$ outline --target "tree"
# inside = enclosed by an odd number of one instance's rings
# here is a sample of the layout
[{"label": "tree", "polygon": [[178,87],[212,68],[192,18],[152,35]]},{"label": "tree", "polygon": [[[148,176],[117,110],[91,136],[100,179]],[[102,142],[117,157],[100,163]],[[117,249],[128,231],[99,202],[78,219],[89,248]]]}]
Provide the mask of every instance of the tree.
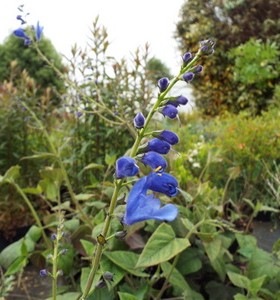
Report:
[{"label": "tree", "polygon": [[[207,68],[207,74],[204,78],[203,84],[198,81],[194,81],[194,93],[197,107],[202,110],[204,114],[214,115],[219,114],[226,110],[236,113],[244,109],[251,109],[254,114],[257,114],[268,107],[270,100],[273,96],[274,90],[279,79],[279,75],[263,81],[261,90],[257,80],[254,82],[240,82],[237,74],[233,73],[239,69],[235,64],[240,56],[240,51],[231,51],[250,40],[259,41],[255,43],[256,51],[260,49],[258,42],[269,45],[273,44],[272,49],[280,40],[280,25],[278,13],[280,9],[280,5],[279,1],[273,0],[257,0],[253,1],[249,0],[214,0],[210,1],[198,0],[189,0],[184,3],[181,12],[181,20],[177,23],[176,36],[178,40],[180,49],[195,48],[199,40],[210,38],[216,40],[216,48],[214,56],[204,64]],[[262,58],[261,54],[257,63],[265,67],[266,62]],[[274,62],[279,59],[279,50],[276,55],[270,59]],[[271,66],[275,72],[277,67],[274,63]],[[264,44],[260,47],[264,49]]]},{"label": "tree", "polygon": [[[25,46],[22,40],[14,36],[9,36],[6,40],[0,47],[0,83],[7,81],[19,82],[23,71],[25,70],[35,83],[38,96],[43,95],[48,88],[48,92],[52,94],[52,100],[56,105],[58,102],[58,97],[54,95],[64,92],[65,88],[63,79],[59,78],[55,71],[44,61],[38,55],[32,46]],[[43,38],[38,45],[39,48],[44,54],[63,74],[66,70],[62,63],[61,56],[56,51],[50,40]]]}]

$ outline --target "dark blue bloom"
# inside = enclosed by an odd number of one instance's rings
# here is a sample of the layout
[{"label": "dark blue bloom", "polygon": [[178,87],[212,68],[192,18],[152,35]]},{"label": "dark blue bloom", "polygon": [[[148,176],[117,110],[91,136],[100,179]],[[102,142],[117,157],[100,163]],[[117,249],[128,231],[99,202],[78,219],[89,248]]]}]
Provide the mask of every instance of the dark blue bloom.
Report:
[{"label": "dark blue bloom", "polygon": [[192,54],[190,52],[186,52],[182,57],[183,61],[185,64],[189,62],[192,58]]},{"label": "dark blue bloom", "polygon": [[126,177],[134,176],[139,172],[139,168],[136,164],[135,160],[133,158],[124,156],[124,157],[119,158],[116,162],[116,178],[119,179]]},{"label": "dark blue bloom", "polygon": [[176,206],[172,204],[169,204],[162,206],[160,200],[156,198],[151,194],[147,196],[147,192],[148,176],[142,178],[134,185],[129,194],[127,202],[125,215],[123,221],[127,225],[131,225],[137,222],[148,220],[152,219],[162,221],[172,221],[176,218],[178,214],[178,210]]},{"label": "dark blue bloom", "polygon": [[193,72],[196,74],[201,73],[203,69],[203,66],[202,65],[198,65],[194,67]]},{"label": "dark blue bloom", "polygon": [[153,151],[148,151],[150,152],[145,153],[141,158],[142,163],[149,166],[154,170],[160,171],[164,171],[167,167],[167,163],[163,156]]},{"label": "dark blue bloom", "polygon": [[40,41],[42,35],[43,29],[43,28],[44,27],[40,26],[39,21],[38,21],[35,28],[35,37],[36,41]]},{"label": "dark blue bloom", "polygon": [[188,99],[182,95],[181,95],[177,97],[176,102],[178,105],[186,105],[188,103]]},{"label": "dark blue bloom", "polygon": [[39,273],[41,277],[45,277],[48,276],[48,271],[45,269],[41,269]]},{"label": "dark blue bloom", "polygon": [[160,90],[160,92],[162,92],[166,90],[169,84],[169,79],[166,77],[164,77],[158,80],[158,86]]},{"label": "dark blue bloom", "polygon": [[175,145],[176,144],[179,142],[179,138],[177,134],[171,131],[167,130],[161,130],[163,131],[158,131],[153,133],[153,136],[157,137],[157,138],[162,140],[165,141],[171,145]]},{"label": "dark blue bloom", "polygon": [[140,111],[135,117],[133,121],[135,128],[139,129],[143,128],[145,123],[145,118],[144,116]]},{"label": "dark blue bloom", "polygon": [[163,107],[160,111],[163,115],[169,117],[171,119],[172,119],[176,118],[178,113],[178,109],[174,106],[170,104],[167,104],[167,105]]},{"label": "dark blue bloom", "polygon": [[188,83],[188,82],[192,81],[195,75],[193,72],[186,72],[186,73],[182,75],[184,76],[182,76],[184,80]]},{"label": "dark blue bloom", "polygon": [[214,41],[210,40],[204,40],[200,42],[200,53],[204,55],[210,55],[214,53],[214,48],[215,44]]},{"label": "dark blue bloom", "polygon": [[167,154],[169,151],[171,147],[170,144],[164,141],[157,138],[151,139],[148,143],[147,147],[145,149],[146,151],[144,152],[153,151],[162,154]]},{"label": "dark blue bloom", "polygon": [[17,37],[22,38],[24,40],[24,44],[27,45],[29,45],[31,43],[31,39],[29,37],[25,32],[24,29],[20,28],[19,28],[15,30],[14,30],[13,34]]},{"label": "dark blue bloom", "polygon": [[147,177],[147,188],[153,191],[162,193],[170,197],[176,196],[178,192],[178,182],[175,177],[169,174],[165,173],[150,173]]}]

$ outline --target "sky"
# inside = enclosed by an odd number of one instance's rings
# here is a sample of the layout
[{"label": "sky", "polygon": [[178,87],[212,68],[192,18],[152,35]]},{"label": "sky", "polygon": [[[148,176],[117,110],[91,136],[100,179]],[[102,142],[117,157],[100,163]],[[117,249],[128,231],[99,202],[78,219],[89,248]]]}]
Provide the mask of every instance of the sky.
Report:
[{"label": "sky", "polygon": [[78,46],[84,47],[88,41],[91,25],[94,19],[99,15],[99,24],[103,26],[107,29],[110,44],[109,49],[109,54],[119,59],[124,57],[129,58],[137,47],[143,47],[145,43],[149,43],[151,56],[155,56],[164,62],[171,70],[175,74],[179,71],[182,53],[178,53],[177,44],[173,36],[176,29],[176,23],[179,19],[180,8],[186,0],[174,0],[170,1],[158,0],[83,0],[76,1],[63,0],[0,0],[0,42],[2,43],[9,34],[21,24],[15,17],[20,13],[17,9],[19,5],[24,4],[25,11],[30,13],[27,20],[31,24],[36,24],[38,19],[43,27],[45,36],[50,39],[58,52],[69,57],[71,48],[76,42]]}]

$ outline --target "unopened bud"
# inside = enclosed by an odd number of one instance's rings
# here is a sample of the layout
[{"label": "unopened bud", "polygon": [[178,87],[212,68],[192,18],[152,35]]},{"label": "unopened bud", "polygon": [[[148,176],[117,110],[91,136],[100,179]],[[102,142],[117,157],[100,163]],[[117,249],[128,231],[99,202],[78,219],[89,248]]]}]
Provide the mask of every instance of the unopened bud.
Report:
[{"label": "unopened bud", "polygon": [[110,272],[106,271],[103,275],[103,277],[104,279],[109,281],[113,281],[114,274]]},{"label": "unopened bud", "polygon": [[124,237],[127,235],[127,231],[125,230],[121,231],[119,231],[115,233],[115,236],[116,238],[121,240],[125,238]]}]

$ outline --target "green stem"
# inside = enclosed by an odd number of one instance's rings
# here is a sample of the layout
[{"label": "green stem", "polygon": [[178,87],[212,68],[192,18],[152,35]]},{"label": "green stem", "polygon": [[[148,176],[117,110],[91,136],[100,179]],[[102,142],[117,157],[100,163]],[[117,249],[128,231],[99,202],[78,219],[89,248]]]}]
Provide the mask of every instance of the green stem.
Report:
[{"label": "green stem", "polygon": [[58,276],[57,272],[57,268],[58,252],[58,240],[55,240],[54,243],[53,261],[52,274],[52,299],[55,300],[56,300],[57,290],[57,276]]},{"label": "green stem", "polygon": [[[90,291],[93,281],[98,269],[102,254],[102,252],[104,244],[99,243],[96,248],[95,253],[92,260],[92,268],[89,275],[85,289],[82,296],[79,300],[85,300]],[[122,180],[117,180],[115,183],[115,187],[114,192],[112,197],[107,215],[105,220],[103,229],[101,235],[106,239],[107,233],[108,235],[111,219],[115,209],[117,202],[118,194],[120,189],[122,186]]]},{"label": "green stem", "polygon": [[50,240],[48,238],[45,232],[42,224],[37,213],[29,199],[20,187],[13,181],[9,182],[14,186],[17,191],[21,196],[24,200],[30,210],[33,217],[37,225],[42,231],[42,236],[46,245],[49,247],[51,246]]}]

